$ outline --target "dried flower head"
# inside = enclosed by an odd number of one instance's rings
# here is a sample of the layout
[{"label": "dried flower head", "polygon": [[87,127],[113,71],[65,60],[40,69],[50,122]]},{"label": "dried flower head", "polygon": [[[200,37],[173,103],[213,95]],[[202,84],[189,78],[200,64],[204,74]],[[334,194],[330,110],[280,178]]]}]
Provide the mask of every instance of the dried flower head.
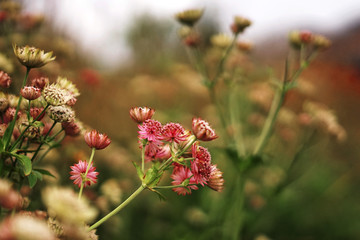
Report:
[{"label": "dried flower head", "polygon": [[56,58],[52,56],[54,52],[49,52],[45,53],[44,50],[41,50],[37,48],[28,46],[22,47],[20,47],[15,44],[13,44],[13,46],[14,52],[20,63],[28,68],[39,68],[52,61]]},{"label": "dried flower head", "polygon": [[75,137],[80,135],[84,128],[81,122],[77,120],[73,120],[75,121],[65,122],[62,123],[62,128],[63,128],[66,135],[68,136]]},{"label": "dried flower head", "polygon": [[202,141],[210,141],[215,139],[219,137],[216,135],[214,130],[210,127],[209,123],[204,120],[203,120],[200,118],[193,118],[192,123],[192,130],[197,139],[201,140]]},{"label": "dried flower head", "polygon": [[148,107],[132,107],[129,112],[130,116],[134,122],[141,123],[148,119],[151,119],[153,115],[155,112],[155,110]]},{"label": "dried flower head", "polygon": [[46,77],[42,77],[33,79],[32,78],[31,85],[37,88],[40,88],[42,90],[45,86],[49,84],[49,79]]},{"label": "dried flower head", "polygon": [[80,160],[78,164],[74,164],[76,165],[69,167],[73,170],[70,173],[71,177],[69,178],[74,181],[74,184],[78,185],[79,189],[83,184],[85,186],[83,187],[89,186],[94,183],[94,185],[97,181],[97,176],[99,173],[95,171],[96,169],[91,162],[90,167],[86,176],[85,175],[87,167],[88,169],[88,164],[86,161],[82,161]]},{"label": "dried flower head", "polygon": [[249,19],[239,16],[235,16],[234,21],[235,22],[231,25],[231,29],[234,34],[237,34],[243,32],[247,27],[251,25],[251,21]]},{"label": "dried flower head", "polygon": [[65,77],[61,77],[59,76],[56,81],[56,82],[61,88],[67,90],[73,97],[77,97],[81,94],[80,93],[74,84],[66,78]]},{"label": "dried flower head", "polygon": [[0,71],[0,86],[3,88],[8,88],[11,84],[11,79],[9,75],[5,72],[4,71]]},{"label": "dried flower head", "polygon": [[64,105],[62,106],[49,106],[47,110],[46,111],[49,117],[53,120],[60,123],[72,121],[75,117],[75,112],[68,106]]},{"label": "dried flower head", "polygon": [[97,210],[89,205],[85,198],[78,198],[77,194],[73,190],[65,188],[49,187],[42,191],[42,198],[47,208],[50,217],[55,217],[60,221],[68,224],[81,225],[85,223],[91,222],[97,215]]},{"label": "dried flower head", "polygon": [[39,98],[41,95],[41,89],[31,86],[25,86],[20,90],[20,94],[26,99],[29,100],[33,100]]},{"label": "dried flower head", "polygon": [[212,36],[210,40],[212,45],[219,48],[223,49],[227,48],[231,45],[232,41],[231,37],[225,34],[220,33],[222,34],[217,34]]},{"label": "dried flower head", "polygon": [[192,10],[187,10],[176,14],[175,17],[180,23],[191,27],[201,18],[203,14],[203,10],[201,9],[190,9]]},{"label": "dried flower head", "polygon": [[[30,138],[28,139],[33,139],[38,137],[41,136],[42,132],[42,127],[33,125],[31,125],[27,119],[27,116],[25,115],[23,115],[21,120],[24,120],[24,118],[26,119],[25,121],[21,121],[18,127],[20,132],[24,132],[24,138],[25,137]],[[23,131],[25,131],[26,128],[26,132]]]},{"label": "dried flower head", "polygon": [[42,94],[44,98],[47,103],[54,106],[65,105],[72,97],[68,91],[64,89],[58,84],[54,83],[56,84],[52,84],[45,86],[42,92]]},{"label": "dried flower head", "polygon": [[214,190],[218,192],[221,192],[224,188],[224,184],[223,173],[218,169],[216,165],[212,165],[211,167],[211,171],[208,183],[208,187],[209,187]]},{"label": "dried flower head", "polygon": [[30,116],[34,119],[38,119],[36,120],[39,121],[45,116],[45,112],[43,112],[43,110],[44,108],[31,107],[29,112]]},{"label": "dried flower head", "polygon": [[84,135],[84,137],[85,141],[88,145],[90,148],[94,148],[98,150],[104,149],[105,148],[111,143],[111,139],[105,134],[102,134],[95,130],[91,130],[93,131],[87,132]]}]

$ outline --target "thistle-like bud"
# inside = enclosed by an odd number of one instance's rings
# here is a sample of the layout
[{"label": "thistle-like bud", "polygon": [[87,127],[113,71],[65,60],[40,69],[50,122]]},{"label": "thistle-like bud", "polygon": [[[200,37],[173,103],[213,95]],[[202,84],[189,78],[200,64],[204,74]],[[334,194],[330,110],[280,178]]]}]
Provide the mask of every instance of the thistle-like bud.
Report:
[{"label": "thistle-like bud", "polygon": [[75,121],[67,122],[63,122],[62,124],[62,128],[63,128],[66,135],[73,137],[79,136],[81,133],[83,129],[82,123],[78,121],[74,120]]},{"label": "thistle-like bud", "polygon": [[148,119],[151,119],[153,115],[155,112],[155,110],[148,107],[132,107],[129,112],[131,119],[137,123],[141,123]]},{"label": "thistle-like bud", "polygon": [[229,47],[231,45],[232,41],[232,40],[228,35],[224,34],[217,34],[213,36],[212,36],[210,40],[212,45],[216,47],[224,49]]},{"label": "thistle-like bud", "polygon": [[66,78],[65,77],[61,77],[59,76],[56,81],[56,82],[61,88],[66,90],[74,97],[78,97],[80,94],[78,90],[74,84]]},{"label": "thistle-like bud", "polygon": [[37,121],[39,121],[45,116],[45,112],[42,113],[42,112],[44,108],[40,107],[42,108],[35,107],[31,107],[29,111],[30,115],[33,119],[37,119]]},{"label": "thistle-like bud", "polygon": [[203,120],[200,118],[193,118],[192,123],[192,129],[194,134],[198,140],[205,141],[210,141],[215,139],[219,137],[216,135],[214,130],[210,127],[209,123],[204,120]]},{"label": "thistle-like bud", "polygon": [[59,84],[52,84],[45,86],[42,93],[45,100],[48,104],[55,106],[65,105],[72,97],[68,91],[62,88],[61,88]]},{"label": "thistle-like bud", "polygon": [[42,132],[42,128],[40,126],[30,125],[30,123],[26,120],[27,121],[22,121],[19,125],[19,131],[22,132],[26,130],[26,132],[24,132],[24,136],[30,139],[33,139],[38,137],[41,136]]},{"label": "thistle-like bud", "polygon": [[224,184],[223,173],[218,169],[216,165],[212,165],[211,167],[211,171],[210,176],[208,182],[208,186],[212,189],[218,192],[221,192],[224,188]]},{"label": "thistle-like bud", "polygon": [[39,77],[41,78],[36,78],[31,81],[31,85],[42,90],[48,83],[49,85],[49,79],[45,77]]},{"label": "thistle-like bud", "polygon": [[251,25],[251,21],[249,19],[239,16],[235,16],[234,21],[234,22],[230,27],[233,33],[236,34],[243,32],[247,27]]},{"label": "thistle-like bud", "polygon": [[3,71],[0,71],[0,86],[4,88],[8,88],[9,87],[11,83],[11,79],[9,75]]},{"label": "thistle-like bud", "polygon": [[25,99],[29,100],[33,100],[39,98],[41,95],[41,89],[31,86],[24,86],[20,91],[20,93]]},{"label": "thistle-like bud", "polygon": [[[14,117],[16,112],[16,108],[10,107],[5,111],[4,118],[5,119],[3,119],[5,123],[11,122],[12,121]],[[16,120],[17,119],[21,116],[21,112],[19,112],[18,111],[17,116]]]},{"label": "thistle-like bud", "polygon": [[321,35],[317,34],[313,36],[313,41],[314,47],[319,49],[324,50],[330,47],[331,45],[331,41],[327,38]]},{"label": "thistle-like bud", "polygon": [[37,48],[28,46],[22,47],[20,47],[15,44],[13,46],[14,52],[20,63],[28,68],[39,68],[52,61],[55,60],[55,55],[53,58],[53,51],[45,53],[44,50],[41,50]]},{"label": "thistle-like bud", "polygon": [[63,122],[68,122],[73,120],[75,116],[75,112],[68,106],[64,105],[60,106],[49,106],[47,110],[47,113],[52,120],[62,123]]},{"label": "thistle-like bud", "polygon": [[98,150],[100,150],[106,148],[111,142],[110,138],[105,134],[102,134],[95,130],[92,130],[92,131],[85,133],[84,138],[86,143],[87,143],[90,148],[94,148]]},{"label": "thistle-like bud", "polygon": [[197,9],[190,9],[192,10],[187,10],[176,14],[175,17],[180,23],[191,27],[201,18],[203,14],[203,10]]}]

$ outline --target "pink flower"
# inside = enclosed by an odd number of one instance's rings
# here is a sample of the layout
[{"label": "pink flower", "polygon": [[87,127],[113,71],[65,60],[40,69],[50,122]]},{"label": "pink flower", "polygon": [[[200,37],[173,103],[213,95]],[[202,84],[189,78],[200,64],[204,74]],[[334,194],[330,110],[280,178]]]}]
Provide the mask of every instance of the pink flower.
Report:
[{"label": "pink flower", "polygon": [[144,122],[142,125],[138,125],[138,129],[139,127],[140,131],[138,131],[140,140],[141,139],[145,139],[149,140],[147,141],[160,142],[159,139],[161,132],[162,127],[160,122],[159,122],[155,120],[149,119],[145,121]]},{"label": "pink flower", "polygon": [[41,90],[42,89],[31,86],[24,86],[20,91],[20,93],[25,99],[30,100],[34,100],[40,97],[41,95]]},{"label": "pink flower", "polygon": [[97,176],[99,173],[95,171],[97,169],[96,168],[92,166],[92,162],[91,164],[88,172],[86,176],[84,176],[87,168],[88,167],[88,163],[86,161],[82,161],[80,160],[78,164],[74,164],[76,165],[69,167],[73,170],[70,173],[71,177],[69,178],[72,180],[74,180],[74,184],[78,184],[79,189],[85,180],[84,188],[85,186],[89,186],[93,183],[96,183],[97,181]]},{"label": "pink flower", "polygon": [[197,139],[204,141],[210,141],[215,139],[219,137],[215,134],[215,131],[210,127],[209,123],[205,121],[200,118],[193,118],[192,123],[192,128],[193,132]]},{"label": "pink flower", "polygon": [[164,145],[153,142],[148,142],[148,143],[145,147],[145,159],[148,163],[148,161],[159,160],[163,160],[168,159],[171,155],[171,153],[169,145]]},{"label": "pink flower", "polygon": [[111,142],[110,138],[105,134],[102,134],[95,130],[92,130],[92,131],[85,133],[84,137],[86,142],[90,148],[94,148],[98,150],[100,150],[106,148]]},{"label": "pink flower", "polygon": [[181,125],[177,123],[169,123],[164,126],[163,127],[161,132],[162,134],[159,139],[168,142],[174,142],[178,143],[182,141],[186,141],[188,136],[185,132],[184,128]]},{"label": "pink flower", "polygon": [[[45,116],[45,112],[42,113],[43,109],[45,108],[40,108],[34,107],[29,109],[31,110],[29,111],[30,115],[33,119],[36,119],[38,117],[37,121],[38,120],[39,121]],[[41,112],[42,114],[40,115]]]},{"label": "pink flower", "polygon": [[193,144],[192,149],[192,156],[194,159],[191,163],[191,171],[193,175],[194,179],[197,184],[201,184],[203,186],[209,181],[211,172],[211,156],[207,149],[201,146],[197,146],[197,144]]},{"label": "pink flower", "polygon": [[147,107],[132,107],[129,112],[130,116],[134,122],[141,123],[148,119],[152,119],[151,118],[155,112],[155,110]]},{"label": "pink flower", "polygon": [[[193,176],[192,178],[192,173],[189,168],[182,166],[179,165],[175,166],[172,174],[171,177],[174,181],[172,181],[172,185],[181,185],[186,179],[190,179],[189,184],[196,184],[196,183]],[[182,195],[191,194],[191,190],[196,190],[199,188],[195,185],[191,185],[191,186],[173,188],[173,192],[174,190],[178,195]]]},{"label": "pink flower", "polygon": [[0,86],[4,88],[9,88],[11,83],[12,82],[10,77],[6,72],[0,71]]}]

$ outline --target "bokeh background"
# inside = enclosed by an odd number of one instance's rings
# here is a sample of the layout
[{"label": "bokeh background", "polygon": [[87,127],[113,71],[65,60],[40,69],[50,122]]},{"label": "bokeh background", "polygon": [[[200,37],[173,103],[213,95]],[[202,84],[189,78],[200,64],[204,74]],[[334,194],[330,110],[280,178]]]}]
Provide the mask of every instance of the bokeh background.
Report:
[{"label": "bokeh background", "polygon": [[[96,166],[100,173],[98,185],[84,192],[104,214],[132,192],[137,186],[136,172],[131,163],[139,159],[140,154],[137,142],[137,127],[129,117],[128,110],[134,106],[148,106],[156,109],[155,118],[163,122],[179,122],[190,129],[192,116],[200,116],[209,120],[216,129],[220,125],[205,87],[201,83],[201,79],[188,59],[183,46],[177,35],[178,24],[173,17],[175,13],[190,8],[205,8],[205,13],[199,27],[206,37],[218,32],[230,33],[229,27],[235,15],[242,15],[252,20],[253,25],[239,38],[254,43],[254,49],[242,60],[246,66],[251,63],[252,76],[265,75],[272,69],[272,73],[280,79],[285,59],[289,51],[287,35],[291,29],[304,29],[327,35],[332,41],[332,47],[320,55],[314,63],[301,77],[308,87],[305,95],[291,91],[285,105],[296,113],[303,98],[324,103],[331,108],[346,131],[346,140],[339,142],[332,138],[321,139],[306,155],[300,167],[302,173],[283,193],[268,199],[268,189],[282,178],[284,170],[281,164],[287,159],[291,134],[275,140],[276,164],[270,167],[264,167],[253,174],[252,180],[248,185],[246,205],[251,210],[243,234],[244,239],[360,239],[360,173],[359,154],[360,130],[358,126],[360,97],[360,3],[355,0],[331,1],[268,1],[264,0],[246,1],[196,1],[54,0],[23,0],[13,19],[8,15],[2,28],[0,42],[1,54],[10,59],[11,67],[1,64],[2,68],[10,73],[14,82],[22,77],[21,68],[12,56],[11,43],[28,44],[53,51],[57,57],[55,62],[38,71],[33,71],[32,76],[48,76],[54,81],[58,75],[67,77],[75,83],[82,93],[75,107],[79,119],[87,125],[109,135],[113,142],[108,150],[100,151],[96,158]],[[219,239],[228,202],[236,200],[231,195],[231,185],[235,174],[225,155],[216,149],[222,142],[207,144],[214,160],[223,171],[225,180],[229,187],[224,193],[215,193],[206,188],[195,192],[190,196],[178,196],[170,190],[166,192],[167,201],[161,201],[149,192],[142,195],[127,208],[97,231],[102,239]],[[68,176],[69,166],[79,159],[86,158],[89,153],[82,139],[68,139],[61,150],[54,152],[45,164],[58,175],[57,184],[71,185]],[[34,202],[31,207],[41,207],[40,203]],[[39,190],[34,189],[32,194],[36,195]]]}]

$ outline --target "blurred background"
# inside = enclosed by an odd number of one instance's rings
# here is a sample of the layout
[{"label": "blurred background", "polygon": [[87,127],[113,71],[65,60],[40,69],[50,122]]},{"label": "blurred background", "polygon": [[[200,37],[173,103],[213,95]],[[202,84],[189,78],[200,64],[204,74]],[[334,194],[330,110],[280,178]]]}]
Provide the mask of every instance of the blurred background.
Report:
[{"label": "blurred background", "polygon": [[[360,141],[359,114],[360,92],[360,3],[356,0],[330,1],[321,0],[287,1],[283,0],[269,1],[264,0],[244,1],[207,1],[81,0],[38,0],[2,1],[0,16],[1,27],[0,50],[0,69],[9,73],[13,80],[22,79],[24,71],[13,57],[11,43],[15,42],[19,45],[29,44],[55,53],[56,61],[37,71],[32,71],[32,77],[47,76],[54,81],[58,75],[67,77],[77,85],[81,94],[75,107],[78,118],[87,125],[109,135],[114,142],[108,150],[100,151],[96,157],[95,164],[100,173],[98,184],[84,193],[105,213],[130,194],[139,185],[131,161],[139,159],[140,153],[137,142],[137,126],[129,117],[128,110],[134,106],[148,106],[156,109],[155,118],[163,123],[171,121],[181,123],[190,129],[192,116],[199,116],[210,121],[216,130],[220,125],[205,87],[201,83],[201,79],[189,61],[177,32],[180,26],[174,19],[175,13],[191,8],[202,8],[206,11],[198,26],[205,39],[217,32],[231,33],[229,26],[236,14],[249,18],[253,23],[239,39],[253,43],[253,49],[240,59],[240,63],[252,70],[248,78],[267,78],[269,72],[281,79],[283,65],[290,50],[287,38],[289,31],[294,29],[307,30],[325,35],[331,39],[332,47],[320,55],[301,77],[304,92],[290,92],[285,106],[295,114],[299,112],[304,98],[326,104],[346,131],[346,137],[339,142],[334,138],[322,137],[305,156],[300,169],[301,174],[286,190],[272,198],[268,198],[269,189],[276,185],[284,174],[283,164],[290,153],[292,141],[298,133],[279,129],[269,152],[276,153],[275,164],[263,167],[252,174],[252,181],[246,184],[246,205],[248,209],[248,222],[244,224],[243,238],[260,240],[273,239],[360,239],[360,168],[359,159],[360,149],[357,145]],[[208,188],[196,191],[190,196],[178,196],[170,190],[164,193],[168,199],[165,203],[149,193],[143,194],[121,213],[98,230],[101,239],[148,239],[220,239],[224,213],[229,201],[234,201],[230,194],[231,188],[222,193],[211,192]],[[89,153],[82,139],[68,139],[63,149],[56,152],[45,163],[58,174],[57,183],[64,185],[71,185],[68,179],[69,166],[79,159],[86,158]],[[215,161],[223,171],[225,180],[231,186],[235,173],[225,155],[215,149],[222,144],[221,132],[219,141],[207,145]],[[33,202],[32,208],[40,207],[40,203]],[[33,196],[40,190],[34,189]],[[14,91],[20,86],[13,85]]]}]

